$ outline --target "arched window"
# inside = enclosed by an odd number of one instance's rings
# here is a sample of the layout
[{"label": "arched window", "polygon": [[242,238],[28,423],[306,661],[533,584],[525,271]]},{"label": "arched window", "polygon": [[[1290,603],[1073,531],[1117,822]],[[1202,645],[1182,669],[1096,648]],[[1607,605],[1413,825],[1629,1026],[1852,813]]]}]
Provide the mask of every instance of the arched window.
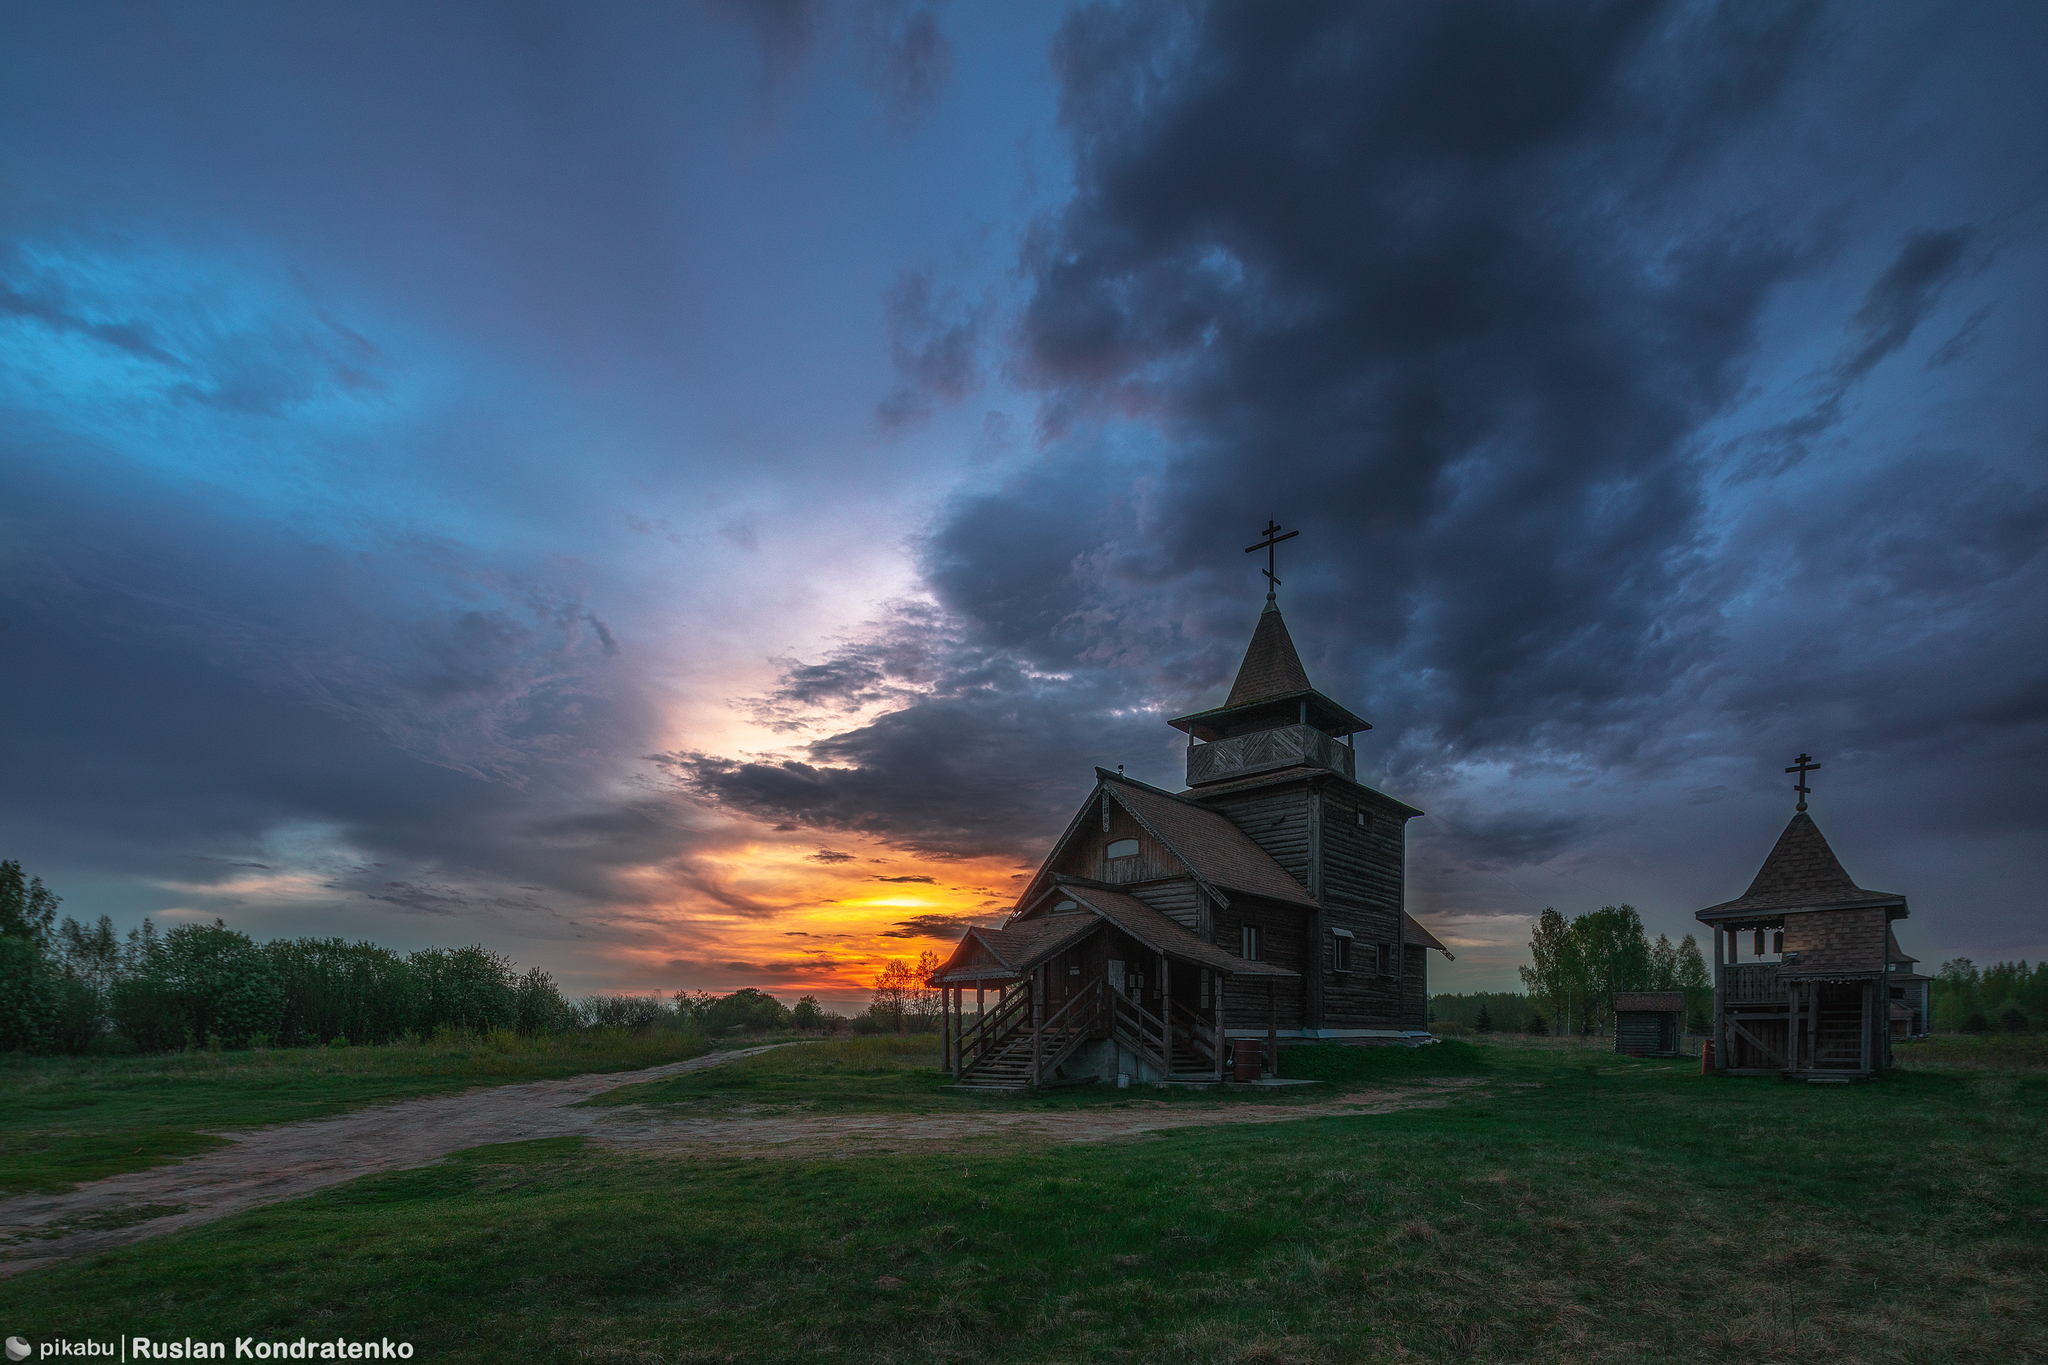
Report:
[{"label": "arched window", "polygon": [[1111,842],[1108,847],[1107,855],[1111,860],[1134,857],[1140,854],[1140,842],[1134,839],[1122,839]]}]

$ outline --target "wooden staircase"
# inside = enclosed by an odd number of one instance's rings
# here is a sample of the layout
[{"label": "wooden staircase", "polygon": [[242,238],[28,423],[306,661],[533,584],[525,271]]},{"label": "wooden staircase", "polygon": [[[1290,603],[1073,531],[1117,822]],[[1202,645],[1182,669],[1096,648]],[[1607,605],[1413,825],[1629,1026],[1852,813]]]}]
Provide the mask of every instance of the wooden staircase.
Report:
[{"label": "wooden staircase", "polygon": [[1809,1069],[1820,1071],[1838,1070],[1855,1071],[1863,1066],[1863,1046],[1861,1032],[1863,1021],[1863,1011],[1860,1003],[1849,1007],[1825,1006],[1818,1013]]},{"label": "wooden staircase", "polygon": [[1043,1083],[1098,1030],[1102,1004],[1103,984],[1096,980],[1067,1001],[1038,1031],[1035,1069],[1029,991],[1012,993],[993,1013],[962,1036],[962,1070],[956,1082],[957,1088],[995,1093],[1015,1093]]}]

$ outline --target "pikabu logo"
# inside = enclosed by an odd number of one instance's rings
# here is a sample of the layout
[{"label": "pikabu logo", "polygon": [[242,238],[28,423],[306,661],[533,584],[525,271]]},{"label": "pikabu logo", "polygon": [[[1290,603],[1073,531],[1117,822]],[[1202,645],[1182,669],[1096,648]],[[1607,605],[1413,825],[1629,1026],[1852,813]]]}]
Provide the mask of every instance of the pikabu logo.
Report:
[{"label": "pikabu logo", "polygon": [[26,1340],[17,1336],[8,1336],[6,1343],[8,1360],[18,1362],[24,1360],[31,1354],[32,1348]]}]

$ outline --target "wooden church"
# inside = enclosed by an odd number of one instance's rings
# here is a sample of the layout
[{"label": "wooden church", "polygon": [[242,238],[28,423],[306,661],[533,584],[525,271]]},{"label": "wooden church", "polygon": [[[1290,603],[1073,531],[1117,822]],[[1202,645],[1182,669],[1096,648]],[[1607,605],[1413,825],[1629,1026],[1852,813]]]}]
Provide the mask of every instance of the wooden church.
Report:
[{"label": "wooden church", "polygon": [[[1781,1075],[1810,1081],[1870,1076],[1890,1065],[1895,1005],[1903,1003],[1914,960],[1901,952],[1890,924],[1910,913],[1904,896],[1862,888],[1852,880],[1807,812],[1805,774],[1820,767],[1804,755],[1787,771],[1800,773],[1796,811],[1746,892],[1736,899],[1696,911],[1696,918],[1712,930],[1715,944],[1713,1035],[1716,1070],[1737,1075]],[[1752,961],[1740,960],[1747,945]]]},{"label": "wooden church", "polygon": [[1422,812],[1356,780],[1353,736],[1370,725],[1312,687],[1271,591],[1225,704],[1168,722],[1187,735],[1187,790],[1173,793],[1098,767],[1089,793],[1000,928],[970,930],[932,980],[943,990],[947,1064],[959,1084],[994,1090],[1094,1079],[1221,1081],[1236,1040],[1257,1039],[1263,1068],[1272,1073],[1282,1039],[1427,1042],[1426,950],[1445,948],[1403,909],[1405,822]]}]

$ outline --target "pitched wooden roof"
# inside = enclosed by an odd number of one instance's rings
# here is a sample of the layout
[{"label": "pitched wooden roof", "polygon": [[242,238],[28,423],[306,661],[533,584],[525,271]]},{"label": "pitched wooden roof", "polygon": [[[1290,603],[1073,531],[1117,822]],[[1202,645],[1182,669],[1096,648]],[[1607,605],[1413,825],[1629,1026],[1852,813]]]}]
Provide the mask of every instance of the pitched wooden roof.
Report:
[{"label": "pitched wooden roof", "polygon": [[1245,654],[1225,707],[1238,707],[1312,690],[1310,682],[1278,608],[1269,600]]},{"label": "pitched wooden roof", "polygon": [[1809,814],[1798,811],[1786,827],[1747,891],[1741,897],[1695,912],[1701,921],[1723,920],[1753,914],[1827,907],[1840,908],[1862,905],[1894,905],[1904,912],[1905,899],[1893,893],[1863,889],[1851,880]]},{"label": "pitched wooden roof", "polygon": [[1886,932],[1887,956],[1889,962],[1915,964],[1920,960],[1905,953],[1899,945],[1895,936],[1888,923]]},{"label": "pitched wooden roof", "polygon": [[1096,931],[1101,919],[1091,914],[1075,913],[1045,916],[1023,921],[1014,921],[1000,929],[970,928],[934,978],[947,981],[995,980],[1023,976],[1039,964]]},{"label": "pitched wooden roof", "polygon": [[1685,1008],[1684,994],[1680,991],[1662,991],[1658,992],[1618,992],[1614,994],[1612,1007],[1615,1012],[1683,1012]]},{"label": "pitched wooden roof", "polygon": [[1206,941],[1171,918],[1125,893],[1069,884],[1064,888],[1067,894],[1152,950],[1230,975],[1298,978],[1299,973],[1265,962],[1248,960]]},{"label": "pitched wooden roof", "polygon": [[1880,975],[1885,972],[1884,951],[1887,929],[1885,906],[1871,906],[1788,912],[1784,916],[1783,960],[1778,971],[1781,979],[1835,978]]},{"label": "pitched wooden roof", "polygon": [[1309,891],[1222,813],[1198,803],[1098,767],[1096,775],[1130,813],[1206,883],[1292,904],[1313,906],[1315,902]]},{"label": "pitched wooden roof", "polygon": [[1403,915],[1404,927],[1404,942],[1435,949],[1443,954],[1448,961],[1455,961],[1454,955],[1428,930],[1418,921],[1404,911]]}]

